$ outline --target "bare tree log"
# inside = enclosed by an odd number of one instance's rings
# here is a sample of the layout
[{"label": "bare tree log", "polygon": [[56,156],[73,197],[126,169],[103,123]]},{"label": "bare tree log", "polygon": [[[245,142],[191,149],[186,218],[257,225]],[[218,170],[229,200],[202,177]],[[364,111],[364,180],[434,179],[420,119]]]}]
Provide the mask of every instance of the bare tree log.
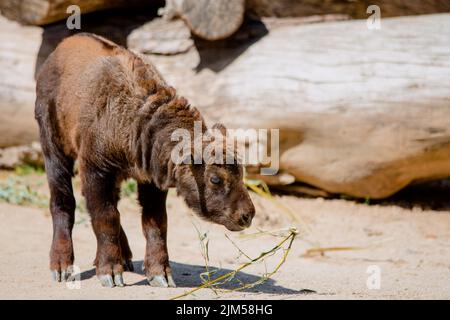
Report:
[{"label": "bare tree log", "polygon": [[275,0],[247,0],[246,5],[247,14],[251,16],[264,17],[301,17],[313,15],[332,14],[347,14],[354,18],[364,18],[368,16],[367,9],[370,5],[379,5],[382,17],[388,17],[409,15],[428,14],[446,12],[450,12],[450,2],[447,0],[357,0],[350,1],[336,0]]},{"label": "bare tree log", "polygon": [[151,57],[153,61],[168,80],[213,122],[220,121],[229,127],[248,128],[279,128],[282,141],[280,168],[300,181],[333,193],[346,194],[357,197],[383,198],[391,195],[413,182],[450,177],[450,42],[450,14],[383,19],[381,30],[368,30],[365,20],[357,20],[304,25],[282,25],[273,29],[264,37],[246,49],[206,49],[197,55],[204,60],[212,62],[199,71],[194,65],[202,63],[195,53],[190,52],[182,57]]},{"label": "bare tree log", "polygon": [[[349,15],[355,18],[362,18],[367,17],[366,8],[371,5],[378,5],[381,9],[383,17],[407,15],[437,13],[450,11],[450,2],[446,0],[414,0],[410,1],[400,0],[357,0],[353,1],[331,0],[326,1],[320,0],[307,1],[303,0],[198,0],[167,0],[165,11],[166,17],[180,16],[187,22],[194,34],[205,39],[212,40],[222,39],[230,35],[238,29],[242,22],[244,9],[249,16],[268,17],[295,17],[328,14],[342,14]],[[1,0],[0,5],[0,10],[6,17],[26,24],[43,25],[64,19],[68,17],[67,8],[71,5],[78,5],[83,13],[87,13],[100,10],[133,5],[162,5],[163,1],[159,0]]]},{"label": "bare tree log", "polygon": [[[210,122],[220,121],[229,127],[252,128],[279,128],[281,141],[280,169],[300,181],[332,193],[341,193],[359,197],[385,198],[413,182],[450,177],[450,42],[450,14],[383,19],[381,30],[367,30],[366,20],[323,23],[306,25],[281,23],[259,40],[237,41],[238,47],[208,46],[175,56],[153,55],[149,57],[171,85],[198,107]],[[23,27],[0,17],[0,146],[13,145],[38,136],[33,117],[34,99],[34,66],[41,39],[42,29],[38,27]]]},{"label": "bare tree log", "polygon": [[226,38],[238,30],[243,21],[245,6],[245,0],[167,0],[165,15],[169,18],[176,16],[181,17],[186,23],[194,34],[201,38],[208,40],[217,40]]},{"label": "bare tree log", "polygon": [[44,25],[67,18],[70,14],[66,12],[69,5],[76,5],[80,7],[82,14],[94,11],[118,7],[126,5],[135,4],[144,1],[134,0],[2,0],[0,3],[0,10],[2,14],[10,19],[18,21],[25,24],[38,25]]},{"label": "bare tree log", "polygon": [[137,52],[142,53],[165,54],[169,55],[183,53],[189,50],[195,44],[191,36],[190,31],[183,21],[177,19],[175,20],[168,20],[160,18],[157,18],[132,31],[127,40],[127,44],[128,48]]},{"label": "bare tree log", "polygon": [[17,23],[8,21],[5,17],[0,16],[0,148],[24,144],[37,140],[37,125],[34,119],[34,111],[35,89],[34,73],[35,65],[42,37],[42,29],[37,27],[27,27],[21,26]]}]

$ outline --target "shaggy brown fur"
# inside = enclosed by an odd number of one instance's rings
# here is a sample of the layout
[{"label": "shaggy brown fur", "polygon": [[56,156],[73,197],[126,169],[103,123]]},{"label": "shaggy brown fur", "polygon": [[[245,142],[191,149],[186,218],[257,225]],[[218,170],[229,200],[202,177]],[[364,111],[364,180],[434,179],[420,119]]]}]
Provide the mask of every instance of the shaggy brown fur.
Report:
[{"label": "shaggy brown fur", "polygon": [[132,269],[131,253],[126,236],[121,226],[117,208],[120,182],[129,177],[135,178],[138,183],[138,198],[142,208],[142,225],[147,244],[144,265],[149,284],[163,286],[174,285],[171,275],[166,243],[167,223],[165,202],[168,188],[175,187],[190,207],[201,216],[211,221],[222,224],[231,230],[241,230],[249,225],[254,215],[254,207],[242,182],[242,169],[241,165],[191,164],[175,165],[169,158],[175,142],[171,141],[171,135],[174,130],[184,128],[192,132],[195,121],[202,121],[204,131],[206,127],[199,112],[194,108],[189,106],[184,98],[177,97],[174,89],[168,86],[154,68],[129,51],[101,37],[90,34],[80,34],[64,40],[45,62],[38,76],[35,115],[40,127],[40,134],[51,195],[50,204],[53,221],[53,239],[50,255],[50,267],[56,280],[66,280],[74,260],[72,238],[75,204],[71,182],[74,161],[78,160],[83,192],[97,239],[97,253],[95,263],[100,282],[106,286],[123,285],[122,272],[126,269]]}]

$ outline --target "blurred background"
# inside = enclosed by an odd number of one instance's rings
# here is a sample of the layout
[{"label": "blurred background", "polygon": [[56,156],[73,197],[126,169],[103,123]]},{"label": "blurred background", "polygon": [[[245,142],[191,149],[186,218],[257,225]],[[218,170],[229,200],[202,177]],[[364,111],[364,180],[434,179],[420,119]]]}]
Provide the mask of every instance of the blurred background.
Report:
[{"label": "blurred background", "polygon": [[[35,77],[42,63],[62,39],[78,32],[91,32],[101,35],[145,56],[154,63],[168,81],[212,122],[223,122],[227,127],[248,128],[280,128],[281,172],[276,177],[256,177],[279,189],[304,192],[316,188],[330,194],[344,194],[352,197],[378,199],[389,197],[412,183],[441,179],[450,176],[449,58],[449,14],[450,2],[443,0],[414,1],[282,0],[275,1],[259,0],[195,0],[72,1],[56,0],[3,0],[1,4],[0,101],[0,149],[29,144],[37,140],[37,128],[33,118]],[[30,155],[21,149],[0,150],[0,167],[11,168],[21,162],[33,161]],[[79,28],[69,29],[75,12],[67,8],[74,3],[80,10]],[[248,167],[250,176],[260,171]],[[378,14],[371,8],[375,5],[379,10]]]},{"label": "blurred background", "polygon": [[[158,68],[166,80],[202,112],[209,123],[221,122],[229,128],[280,129],[280,170],[276,176],[261,176],[257,165],[247,167],[249,188],[254,187],[253,197],[260,213],[255,222],[257,227],[278,226],[292,223],[292,216],[300,218],[309,231],[296,259],[308,249],[318,247],[318,265],[325,267],[306,272],[302,283],[316,276],[314,291],[327,291],[326,282],[351,283],[352,273],[345,273],[345,281],[336,275],[323,278],[324,270],[335,270],[336,264],[353,268],[372,260],[378,261],[394,273],[386,296],[419,296],[426,279],[430,296],[448,297],[448,284],[440,282],[441,276],[449,276],[450,218],[450,22],[450,0],[166,0],[0,0],[0,195],[0,211],[20,210],[16,206],[45,208],[47,194],[37,128],[34,118],[35,77],[45,59],[62,39],[78,32],[92,32],[103,36],[139,54]],[[389,247],[353,252],[335,253],[354,246],[361,248],[391,240]],[[80,28],[71,29],[74,11],[66,10],[71,4],[80,7]],[[409,273],[408,287],[413,290],[408,293],[394,284]],[[350,298],[355,291],[368,298],[358,286],[336,292]],[[128,183],[122,192],[126,195],[135,194],[135,185]],[[300,260],[296,266],[317,266],[314,261]],[[173,207],[180,208],[176,196],[172,194]],[[270,199],[285,203],[283,210]],[[286,287],[296,284],[285,278]],[[259,142],[246,140],[247,145]],[[343,250],[325,250],[337,247]]]}]

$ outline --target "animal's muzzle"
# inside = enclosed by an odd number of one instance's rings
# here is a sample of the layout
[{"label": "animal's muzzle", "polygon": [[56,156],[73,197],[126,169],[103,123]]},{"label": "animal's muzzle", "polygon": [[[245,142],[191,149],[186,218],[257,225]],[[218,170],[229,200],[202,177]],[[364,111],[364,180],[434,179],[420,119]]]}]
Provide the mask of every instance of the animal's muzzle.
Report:
[{"label": "animal's muzzle", "polygon": [[250,226],[253,218],[255,214],[255,210],[251,210],[241,214],[240,218],[238,222],[239,225],[246,228]]}]

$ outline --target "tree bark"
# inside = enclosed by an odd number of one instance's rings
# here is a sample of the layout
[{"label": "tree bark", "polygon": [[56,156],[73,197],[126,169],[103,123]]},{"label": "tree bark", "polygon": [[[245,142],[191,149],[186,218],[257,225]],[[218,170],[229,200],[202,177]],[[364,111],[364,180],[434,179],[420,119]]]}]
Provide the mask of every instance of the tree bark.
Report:
[{"label": "tree bark", "polygon": [[248,15],[260,17],[301,17],[313,15],[334,14],[347,14],[354,18],[364,18],[368,17],[367,8],[371,5],[376,5],[380,7],[382,17],[389,17],[411,15],[428,14],[446,12],[450,12],[450,2],[446,0],[356,0],[352,1],[338,0],[263,0],[247,0],[246,5],[246,11]]},{"label": "tree bark", "polygon": [[37,25],[44,25],[67,18],[71,14],[66,12],[68,7],[71,5],[76,5],[80,7],[82,15],[83,14],[99,10],[114,8],[126,5],[132,5],[144,1],[134,0],[2,0],[0,3],[0,10],[3,15],[9,18],[20,22],[24,24]]},{"label": "tree bark", "polygon": [[345,194],[356,197],[385,198],[414,182],[450,177],[450,42],[450,14],[381,19],[381,30],[368,30],[365,20],[356,20],[305,25],[284,24],[269,30],[268,34],[249,46],[242,45],[236,48],[206,48],[198,54],[190,53],[184,57],[152,57],[162,74],[212,122],[221,121],[228,127],[247,128],[280,128],[281,150],[280,169],[296,177],[297,181],[306,183],[333,193]]},{"label": "tree bark", "polygon": [[[381,30],[368,30],[365,20],[359,20],[302,25],[294,22],[277,24],[257,38],[243,38],[240,34],[216,45],[206,45],[175,56],[152,55],[148,57],[172,85],[194,105],[198,107],[209,122],[222,122],[230,128],[280,128],[280,170],[295,177],[297,181],[309,184],[332,193],[340,193],[357,197],[384,198],[415,182],[450,177],[450,42],[450,14],[436,15],[382,19]],[[0,147],[30,142],[38,137],[33,115],[34,103],[34,66],[41,43],[42,28],[37,27],[24,27],[0,17]]]},{"label": "tree bark", "polygon": [[37,27],[27,27],[21,26],[17,23],[8,21],[5,17],[0,16],[0,147],[6,147],[29,143],[33,141],[37,140],[37,126],[34,117],[35,84],[34,77],[34,73],[35,65],[42,37],[42,29]]},{"label": "tree bark", "polygon": [[150,54],[148,53],[170,55],[183,53],[189,50],[194,44],[190,31],[183,21],[178,19],[174,20],[168,20],[161,18],[155,18],[155,19],[132,31],[127,38],[127,45],[129,49],[141,53]]},{"label": "tree bark", "polygon": [[241,25],[243,21],[245,6],[245,0],[168,0],[166,6],[165,15],[169,18],[176,16],[180,17],[186,22],[192,33],[203,39],[210,40],[218,40],[226,38],[236,32]]}]

